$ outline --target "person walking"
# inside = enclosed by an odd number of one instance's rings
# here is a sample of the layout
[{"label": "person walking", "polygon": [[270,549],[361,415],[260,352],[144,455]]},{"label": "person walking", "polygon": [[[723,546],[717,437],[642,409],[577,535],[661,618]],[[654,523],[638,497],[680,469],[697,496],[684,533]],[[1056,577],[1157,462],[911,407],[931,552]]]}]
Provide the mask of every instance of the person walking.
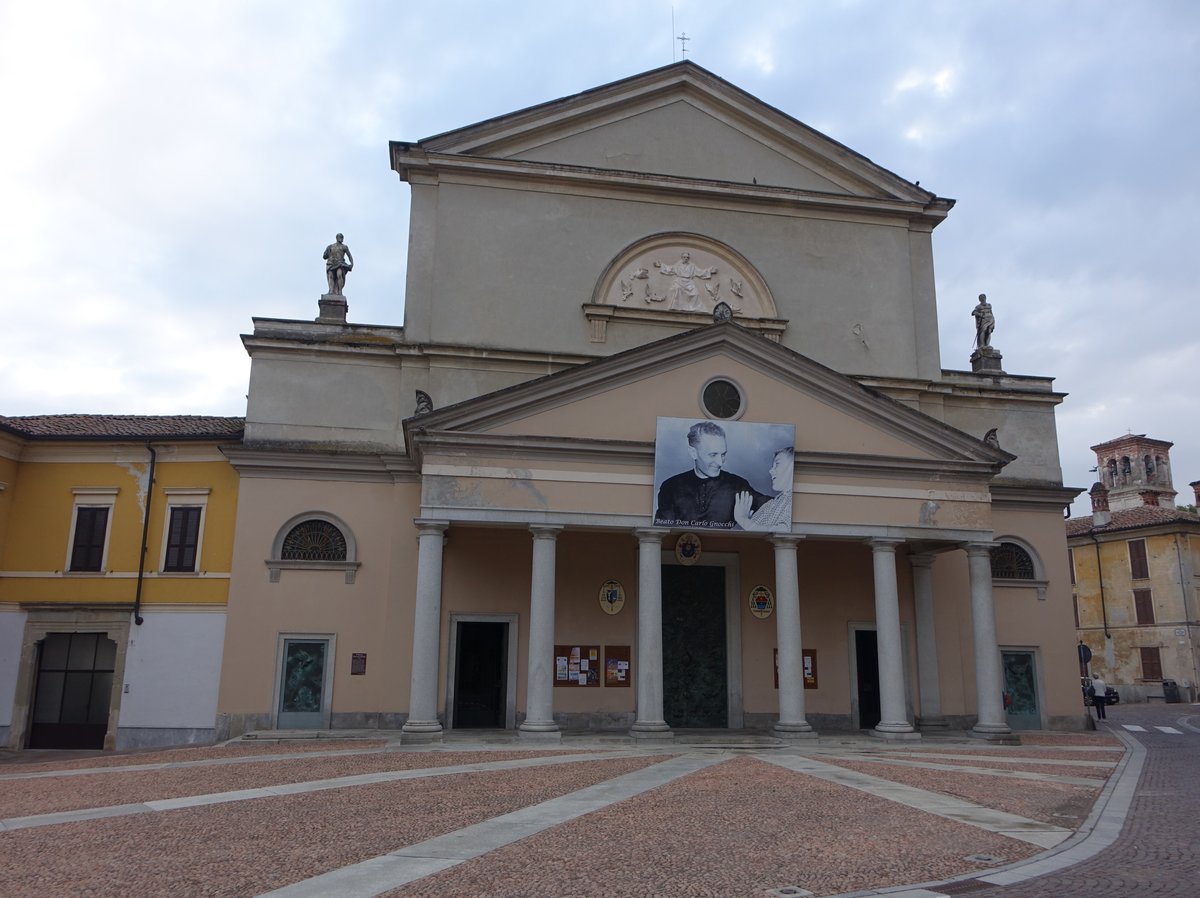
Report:
[{"label": "person walking", "polygon": [[1094,676],[1092,680],[1092,687],[1094,691],[1093,698],[1093,705],[1096,709],[1097,719],[1103,720],[1106,719],[1106,693],[1107,685],[1100,676]]}]

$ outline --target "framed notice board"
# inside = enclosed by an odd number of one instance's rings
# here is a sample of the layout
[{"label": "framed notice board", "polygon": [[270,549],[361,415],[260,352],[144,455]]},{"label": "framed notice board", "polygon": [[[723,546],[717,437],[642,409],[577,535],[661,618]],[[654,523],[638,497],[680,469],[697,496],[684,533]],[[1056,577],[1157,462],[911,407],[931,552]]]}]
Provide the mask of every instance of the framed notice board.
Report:
[{"label": "framed notice board", "polygon": [[[802,649],[803,676],[805,689],[817,689],[817,671],[816,650]],[[779,685],[778,650],[774,649],[774,685],[777,690]]]},{"label": "framed notice board", "polygon": [[554,645],[555,674],[554,687],[599,687],[601,683],[601,645]]},{"label": "framed notice board", "polygon": [[605,686],[616,687],[630,687],[632,679],[631,656],[631,647],[627,645],[606,645],[604,649],[604,680]]}]

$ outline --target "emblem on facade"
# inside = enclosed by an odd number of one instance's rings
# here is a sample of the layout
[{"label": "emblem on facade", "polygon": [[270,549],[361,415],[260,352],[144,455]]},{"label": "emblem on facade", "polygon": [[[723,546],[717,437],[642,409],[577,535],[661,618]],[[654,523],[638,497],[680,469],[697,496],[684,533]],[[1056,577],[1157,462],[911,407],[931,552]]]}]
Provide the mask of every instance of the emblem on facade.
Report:
[{"label": "emblem on facade", "polygon": [[676,558],[680,564],[690,565],[699,560],[702,551],[700,538],[696,534],[688,532],[683,534],[678,538],[675,549]]},{"label": "emblem on facade", "polygon": [[756,618],[763,619],[768,618],[773,611],[775,602],[771,591],[766,585],[760,585],[752,589],[749,595],[749,607],[751,612]]},{"label": "emblem on facade", "polygon": [[607,614],[614,615],[621,611],[625,602],[625,592],[619,581],[611,579],[604,582],[599,593],[599,601],[601,609]]},{"label": "emblem on facade", "polygon": [[713,319],[714,323],[719,323],[731,320],[734,313],[731,307],[728,303],[721,301],[716,304],[713,313]]}]

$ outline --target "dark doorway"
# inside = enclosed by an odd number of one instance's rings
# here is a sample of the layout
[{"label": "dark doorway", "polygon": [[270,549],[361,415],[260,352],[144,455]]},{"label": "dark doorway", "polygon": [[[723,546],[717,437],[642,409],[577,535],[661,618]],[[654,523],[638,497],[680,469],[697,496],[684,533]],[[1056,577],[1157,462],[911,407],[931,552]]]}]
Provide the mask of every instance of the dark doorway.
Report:
[{"label": "dark doorway", "polygon": [[508,622],[459,621],[457,625],[455,684],[452,726],[456,728],[501,728],[505,726],[506,706]]},{"label": "dark doorway", "polygon": [[101,633],[49,633],[39,645],[37,676],[28,748],[49,749],[103,749],[111,705],[116,644]]},{"label": "dark doorway", "polygon": [[725,571],[722,567],[665,565],[662,571],[663,656],[664,718],[670,726],[680,728],[728,728],[727,660],[725,608]]},{"label": "dark doorway", "polygon": [[855,636],[858,710],[859,708],[859,727],[863,729],[873,729],[881,720],[877,642],[877,635],[875,630],[856,630]]}]

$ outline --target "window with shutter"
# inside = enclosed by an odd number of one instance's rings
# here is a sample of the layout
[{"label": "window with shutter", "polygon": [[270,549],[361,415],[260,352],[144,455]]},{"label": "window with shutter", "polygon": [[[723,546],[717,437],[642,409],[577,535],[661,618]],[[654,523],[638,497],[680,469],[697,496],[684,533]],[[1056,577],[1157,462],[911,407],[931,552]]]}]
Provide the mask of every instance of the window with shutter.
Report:
[{"label": "window with shutter", "polygon": [[1145,540],[1129,540],[1128,547],[1132,579],[1149,579],[1148,563]]}]

